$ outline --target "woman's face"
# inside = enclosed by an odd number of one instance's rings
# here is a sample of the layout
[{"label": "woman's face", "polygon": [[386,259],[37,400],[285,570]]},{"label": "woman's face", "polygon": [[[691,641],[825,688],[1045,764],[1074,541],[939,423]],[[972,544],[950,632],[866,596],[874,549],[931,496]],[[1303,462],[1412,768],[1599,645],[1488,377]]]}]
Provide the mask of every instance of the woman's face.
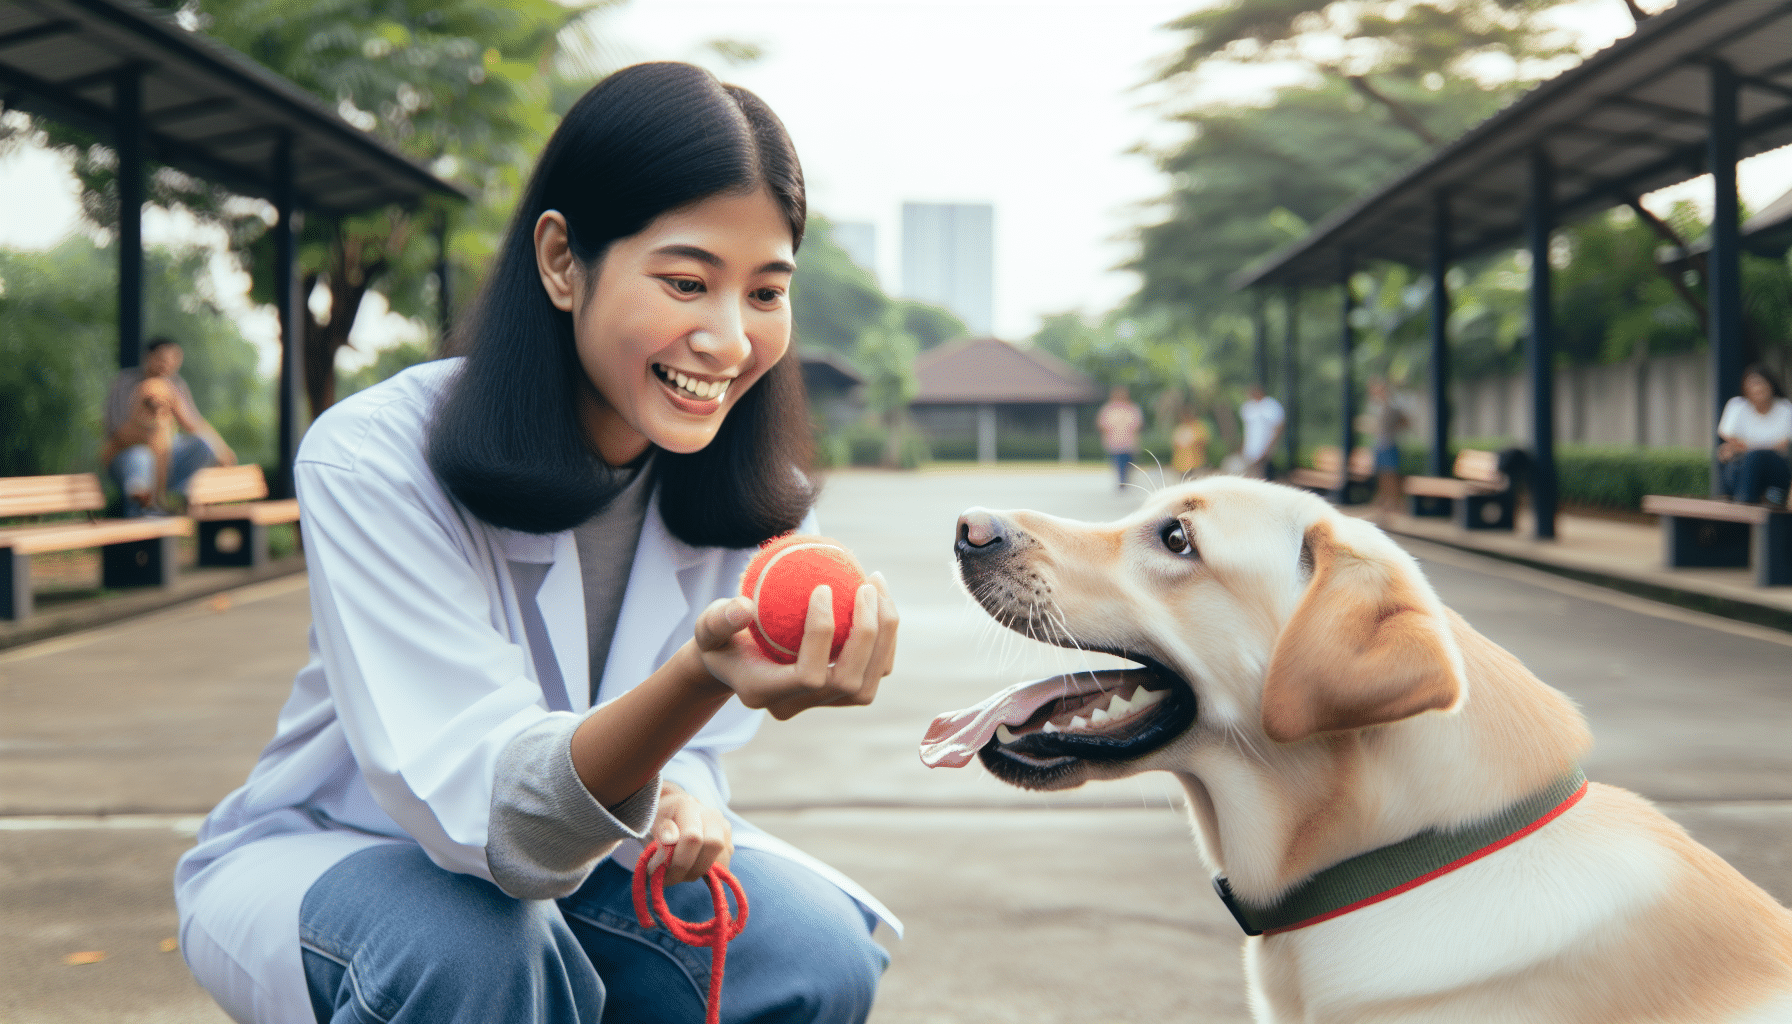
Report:
[{"label": "woman's face", "polygon": [[616,241],[592,268],[581,267],[566,248],[564,221],[556,210],[543,214],[536,227],[538,264],[551,301],[573,316],[577,354],[591,386],[583,395],[580,409],[587,435],[604,461],[617,466],[638,457],[651,444],[679,454],[700,450],[712,440],[729,411],[790,346],[791,324],[788,293],[795,267],[791,230],[778,205],[764,190],[749,194],[716,196],[660,216],[638,234]]},{"label": "woman's face", "polygon": [[1758,374],[1752,373],[1744,376],[1742,383],[1742,390],[1745,397],[1758,408],[1765,409],[1771,404],[1773,397],[1771,385]]}]

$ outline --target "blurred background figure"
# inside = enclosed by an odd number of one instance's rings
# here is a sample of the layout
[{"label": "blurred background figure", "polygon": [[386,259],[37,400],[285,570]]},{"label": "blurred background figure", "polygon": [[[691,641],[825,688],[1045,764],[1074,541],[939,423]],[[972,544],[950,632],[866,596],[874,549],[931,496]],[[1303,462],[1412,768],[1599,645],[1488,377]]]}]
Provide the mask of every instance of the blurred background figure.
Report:
[{"label": "blurred background figure", "polygon": [[173,340],[160,336],[149,341],[142,366],[122,369],[112,381],[104,409],[105,442],[99,458],[122,490],[126,518],[165,511],[166,491],[180,491],[195,472],[211,464],[235,465],[234,452],[198,411],[187,383],[178,375],[184,352]]},{"label": "blurred background figure", "polygon": [[1137,453],[1140,432],[1144,423],[1142,410],[1131,400],[1129,390],[1123,386],[1116,386],[1111,389],[1109,400],[1097,412],[1096,425],[1101,435],[1104,450],[1116,466],[1118,488],[1123,489],[1127,483],[1128,471]]},{"label": "blurred background figure", "polygon": [[1744,371],[1740,395],[1732,398],[1725,405],[1717,430],[1720,440],[1717,453],[1722,494],[1742,502],[1764,501],[1775,506],[1785,504],[1788,484],[1792,479],[1792,469],[1788,463],[1788,449],[1792,442],[1792,401],[1788,401],[1777,379],[1762,364],[1753,364]]},{"label": "blurred background figure", "polygon": [[1172,433],[1172,468],[1183,478],[1195,470],[1205,467],[1208,447],[1211,435],[1206,425],[1194,410],[1185,408],[1179,417],[1179,421]]},{"label": "blurred background figure", "polygon": [[1387,516],[1399,510],[1402,496],[1402,481],[1400,467],[1399,437],[1407,430],[1410,422],[1384,378],[1371,378],[1368,387],[1370,406],[1365,417],[1370,421],[1366,429],[1372,435],[1374,463],[1377,480],[1375,495],[1378,520],[1385,522]]},{"label": "blurred background figure", "polygon": [[1260,384],[1252,384],[1249,389],[1249,399],[1239,406],[1239,415],[1243,429],[1242,459],[1244,463],[1243,476],[1266,480],[1273,478],[1272,454],[1284,428],[1285,416],[1283,406],[1274,398],[1267,395]]}]

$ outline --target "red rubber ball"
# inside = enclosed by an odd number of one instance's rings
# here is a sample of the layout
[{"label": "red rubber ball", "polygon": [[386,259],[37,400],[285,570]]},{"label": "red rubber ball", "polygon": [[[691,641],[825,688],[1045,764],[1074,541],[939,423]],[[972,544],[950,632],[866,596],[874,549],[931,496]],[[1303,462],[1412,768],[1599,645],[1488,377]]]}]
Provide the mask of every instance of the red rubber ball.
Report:
[{"label": "red rubber ball", "polygon": [[741,581],[741,594],[755,602],[755,616],[748,628],[761,651],[771,660],[783,664],[795,663],[801,645],[809,602],[814,588],[824,584],[831,586],[834,628],[829,660],[837,660],[850,632],[857,589],[865,583],[865,575],[851,552],[832,538],[809,535],[791,535],[768,541],[748,564]]}]

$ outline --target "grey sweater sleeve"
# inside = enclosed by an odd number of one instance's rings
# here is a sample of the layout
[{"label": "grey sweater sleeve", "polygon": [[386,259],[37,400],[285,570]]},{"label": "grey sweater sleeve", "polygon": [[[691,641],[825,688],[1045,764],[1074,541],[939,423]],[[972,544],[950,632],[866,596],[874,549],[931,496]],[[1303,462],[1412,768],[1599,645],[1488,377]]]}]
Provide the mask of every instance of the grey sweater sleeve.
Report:
[{"label": "grey sweater sleeve", "polygon": [[559,713],[524,731],[503,748],[497,763],[485,853],[493,878],[503,891],[518,899],[550,899],[566,896],[578,888],[606,855],[625,839],[643,839],[656,814],[660,780],[656,777],[612,810],[602,806],[576,775],[569,744],[583,718]]}]

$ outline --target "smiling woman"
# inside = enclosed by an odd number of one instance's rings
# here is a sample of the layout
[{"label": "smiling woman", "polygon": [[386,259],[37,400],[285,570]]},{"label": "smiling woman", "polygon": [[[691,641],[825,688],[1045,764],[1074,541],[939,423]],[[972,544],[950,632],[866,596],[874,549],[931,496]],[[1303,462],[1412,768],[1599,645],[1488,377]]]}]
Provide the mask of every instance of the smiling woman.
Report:
[{"label": "smiling woman", "polygon": [[296,463],[314,615],[312,655],[250,780],[215,809],[176,873],[184,952],[196,976],[236,1020],[495,1022],[704,1019],[709,960],[635,918],[630,887],[640,843],[652,838],[673,917],[708,919],[707,871],[725,865],[751,894],[751,926],[731,942],[722,1021],[862,1021],[888,958],[870,932],[889,911],[844,875],[757,829],[731,811],[719,755],[750,740],[767,711],[781,720],[818,705],[867,705],[893,664],[897,614],[880,573],[851,594],[852,628],[835,656],[833,593],[814,588],[793,665],[765,659],[745,630],[755,611],[737,584],[758,543],[801,526],[814,533],[807,414],[791,341],[788,293],[806,216],[802,173],[783,126],[756,97],[685,64],[647,64],[617,72],[573,105],[543,153],[479,299],[456,338],[465,356],[419,365],[331,407],[308,431]]}]

